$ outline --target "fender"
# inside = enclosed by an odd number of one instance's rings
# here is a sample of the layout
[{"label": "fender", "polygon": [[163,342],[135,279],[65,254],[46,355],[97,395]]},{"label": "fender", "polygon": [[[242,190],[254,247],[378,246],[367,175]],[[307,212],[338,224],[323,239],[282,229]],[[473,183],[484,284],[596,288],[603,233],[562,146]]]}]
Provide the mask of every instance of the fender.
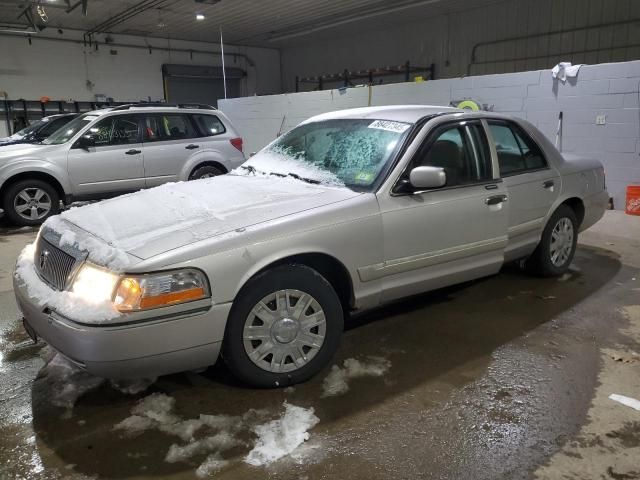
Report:
[{"label": "fender", "polygon": [[211,147],[206,147],[189,157],[183,166],[178,176],[181,181],[186,181],[197,165],[208,162],[213,162],[221,164],[227,172],[231,170],[229,163],[218,149]]},{"label": "fender", "polygon": [[0,188],[4,187],[10,179],[17,175],[33,172],[46,174],[56,179],[61,186],[65,194],[70,194],[72,190],[65,167],[42,159],[28,159],[22,158],[12,163],[5,164],[0,171]]}]

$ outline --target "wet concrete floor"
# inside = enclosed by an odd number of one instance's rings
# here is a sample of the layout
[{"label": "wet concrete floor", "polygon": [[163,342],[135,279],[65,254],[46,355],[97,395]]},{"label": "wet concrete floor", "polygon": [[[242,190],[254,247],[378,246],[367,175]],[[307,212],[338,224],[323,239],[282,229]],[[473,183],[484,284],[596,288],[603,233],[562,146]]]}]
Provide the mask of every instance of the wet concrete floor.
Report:
[{"label": "wet concrete floor", "polygon": [[[314,379],[291,390],[251,390],[237,384],[220,365],[200,374],[190,373],[162,377],[145,392],[128,396],[104,384],[80,397],[72,411],[52,406],[50,399],[58,380],[38,373],[43,366],[42,345],[32,345],[20,327],[12,292],[4,280],[13,260],[6,253],[31,240],[35,234],[23,231],[1,237],[0,301],[0,479],[105,478],[115,479],[192,478],[206,455],[194,456],[187,462],[167,463],[164,456],[177,438],[154,430],[132,438],[112,429],[127,416],[138,400],[156,391],[175,397],[175,410],[182,418],[195,418],[202,414],[241,415],[251,409],[266,409],[275,418],[283,412],[283,402],[314,409],[320,423],[312,429],[305,455],[284,458],[265,467],[255,467],[242,462],[251,445],[232,448],[221,455],[230,462],[214,474],[214,478],[252,479],[261,478],[303,479],[342,478],[383,479],[389,478],[494,479],[530,478],[578,434],[587,421],[601,366],[601,349],[621,344],[638,353],[639,345],[623,332],[629,323],[620,308],[640,304],[640,250],[628,247],[623,255],[602,231],[579,247],[571,273],[561,279],[535,279],[510,266],[496,276],[420,296],[351,319],[334,364],[349,358],[385,357],[392,364],[385,376],[351,379],[350,390],[341,396],[322,398],[322,387],[329,368]],[[625,437],[612,448],[635,448],[640,437],[640,424],[631,422]],[[544,478],[590,478],[567,476],[555,470],[545,471]],[[609,476],[606,464],[592,478],[639,478]],[[631,417],[640,418],[635,410],[613,404]]]}]

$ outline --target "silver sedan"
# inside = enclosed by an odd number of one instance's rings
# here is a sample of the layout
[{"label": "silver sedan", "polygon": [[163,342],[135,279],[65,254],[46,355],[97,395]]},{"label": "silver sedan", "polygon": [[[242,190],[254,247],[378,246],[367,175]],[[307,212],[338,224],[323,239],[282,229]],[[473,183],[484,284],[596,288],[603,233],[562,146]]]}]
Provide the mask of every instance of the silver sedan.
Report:
[{"label": "silver sedan", "polygon": [[16,264],[15,291],[29,334],[40,337],[73,362],[96,375],[114,378],[143,377],[201,368],[214,364],[220,353],[235,376],[254,386],[282,386],[306,380],[327,365],[337,348],[346,315],[418,293],[497,273],[506,262],[516,261],[537,275],[554,276],[566,272],[574,255],[578,233],[601,219],[608,201],[602,165],[596,160],[564,158],[536,128],[522,120],[488,112],[470,113],[444,107],[392,106],[339,111],[311,118],[267,146],[244,165],[227,175],[186,183],[175,183],[71,210],[46,221],[35,244],[27,247]]}]

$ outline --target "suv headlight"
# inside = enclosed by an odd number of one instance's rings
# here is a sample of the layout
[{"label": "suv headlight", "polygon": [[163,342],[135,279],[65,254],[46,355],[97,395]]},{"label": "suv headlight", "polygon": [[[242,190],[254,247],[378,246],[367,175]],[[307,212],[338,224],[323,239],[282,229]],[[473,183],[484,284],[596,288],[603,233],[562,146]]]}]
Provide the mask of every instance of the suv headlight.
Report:
[{"label": "suv headlight", "polygon": [[205,275],[201,271],[191,268],[150,274],[134,275],[128,275],[121,278],[117,285],[113,299],[115,308],[122,312],[138,311],[183,303],[210,297],[210,289]]}]

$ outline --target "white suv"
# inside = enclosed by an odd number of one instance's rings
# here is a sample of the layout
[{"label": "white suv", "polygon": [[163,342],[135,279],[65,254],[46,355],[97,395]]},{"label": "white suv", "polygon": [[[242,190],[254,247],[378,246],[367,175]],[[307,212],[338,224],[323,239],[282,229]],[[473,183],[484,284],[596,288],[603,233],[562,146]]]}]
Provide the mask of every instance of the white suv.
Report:
[{"label": "white suv", "polygon": [[242,139],[224,114],[210,106],[198,105],[169,106],[161,104],[131,104],[90,112],[77,117],[40,144],[8,146],[0,150],[0,198],[5,214],[13,223],[21,225],[37,225],[59,211],[61,201],[66,204],[73,201],[106,198],[170,182],[198,179],[224,174],[246,161],[242,151]]}]

